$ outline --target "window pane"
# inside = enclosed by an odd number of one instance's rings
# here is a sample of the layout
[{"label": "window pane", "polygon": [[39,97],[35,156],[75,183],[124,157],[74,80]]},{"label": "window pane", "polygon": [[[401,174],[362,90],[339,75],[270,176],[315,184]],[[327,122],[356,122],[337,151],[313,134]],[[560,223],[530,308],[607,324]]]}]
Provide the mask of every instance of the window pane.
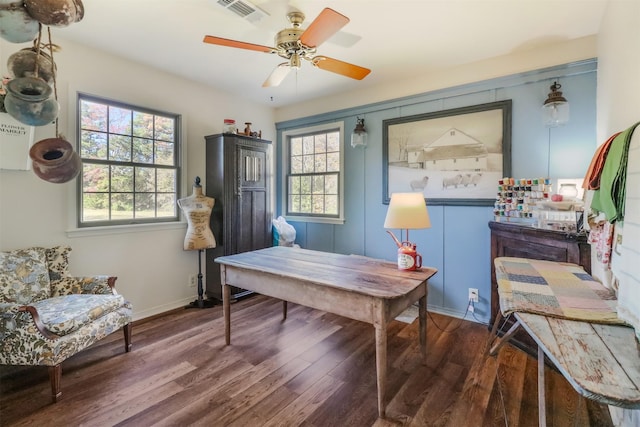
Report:
[{"label": "window pane", "polygon": [[157,217],[171,217],[176,215],[176,199],[175,195],[171,194],[157,194]]},{"label": "window pane", "polygon": [[133,161],[140,163],[153,163],[153,141],[149,139],[133,138]]},{"label": "window pane", "polygon": [[157,192],[166,192],[175,193],[177,188],[176,179],[176,171],[173,169],[157,169]]},{"label": "window pane", "polygon": [[338,213],[338,196],[336,195],[329,195],[325,196],[325,213],[331,215],[337,215]]},{"label": "window pane", "polygon": [[326,155],[322,154],[315,156],[315,172],[325,172],[326,170]]},{"label": "window pane", "polygon": [[155,200],[156,195],[154,193],[150,194],[137,194],[135,200],[135,218],[151,218],[155,217],[156,199]]},{"label": "window pane", "polygon": [[314,156],[312,155],[307,155],[303,156],[303,172],[305,173],[309,173],[314,172]]},{"label": "window pane", "polygon": [[129,193],[112,193],[111,198],[111,219],[116,220],[130,219],[133,218],[133,194]]},{"label": "window pane", "polygon": [[109,166],[105,165],[98,165],[85,162],[83,164],[83,180],[82,184],[84,192],[109,192]]},{"label": "window pane", "polygon": [[300,197],[300,211],[298,212],[305,213],[311,213],[312,211],[311,206],[312,208],[312,196],[310,195],[304,195]]},{"label": "window pane", "polygon": [[131,135],[131,118],[132,110],[126,109],[110,106],[109,109],[109,132],[114,133],[120,134]]},{"label": "window pane", "polygon": [[327,154],[327,171],[330,172],[339,172],[340,170],[340,154],[338,153],[331,153]]},{"label": "window pane", "polygon": [[291,141],[291,155],[294,156],[298,156],[302,155],[302,138],[292,138]]},{"label": "window pane", "polygon": [[109,139],[109,159],[116,161],[131,161],[131,145],[132,141],[131,137],[127,136],[111,135]]},{"label": "window pane", "polygon": [[106,132],[107,130],[107,106],[103,104],[86,101],[81,101],[81,127],[82,129]]},{"label": "window pane", "polygon": [[326,136],[325,134],[315,135],[315,153],[322,153],[326,152]]},{"label": "window pane", "polygon": [[156,142],[156,151],[155,164],[168,165],[174,165],[174,144],[165,142]]},{"label": "window pane", "polygon": [[338,175],[334,174],[330,175],[327,175],[325,181],[325,193],[328,194],[333,194],[337,195],[338,193]]},{"label": "window pane", "polygon": [[109,219],[109,195],[104,193],[88,193],[83,195],[82,200],[83,200],[82,211],[82,220],[87,222],[92,221],[103,221]]},{"label": "window pane", "polygon": [[115,192],[133,192],[134,187],[133,186],[133,167],[125,166],[111,166],[111,186],[110,191]]},{"label": "window pane", "polygon": [[313,208],[312,213],[315,213],[320,214],[324,213],[324,196],[322,195],[316,195],[312,196],[312,202]]},{"label": "window pane", "polygon": [[153,128],[154,124],[153,122],[154,116],[151,114],[134,111],[133,114],[133,135],[138,137],[149,138],[153,138],[154,129]]},{"label": "window pane", "polygon": [[325,192],[324,189],[324,176],[314,176],[313,179],[313,194],[322,194]]},{"label": "window pane", "polygon": [[330,152],[339,152],[340,148],[340,136],[339,132],[333,132],[327,134],[327,151]]},{"label": "window pane", "polygon": [[289,210],[291,212],[300,212],[300,198],[302,198],[298,195],[292,195],[291,197],[290,195]]},{"label": "window pane", "polygon": [[313,154],[314,152],[314,137],[312,136],[306,136],[304,137],[303,138],[303,154],[307,155],[309,154]]},{"label": "window pane", "polygon": [[299,177],[289,177],[289,190],[290,194],[299,194],[301,191],[301,186],[300,182],[301,178]]},{"label": "window pane", "polygon": [[155,138],[159,140],[174,142],[175,140],[175,130],[174,119],[168,117],[156,116],[155,127]]},{"label": "window pane", "polygon": [[103,160],[107,159],[107,134],[99,132],[83,131],[81,133],[81,157],[88,159],[99,159]]},{"label": "window pane", "polygon": [[155,192],[156,184],[155,172],[155,168],[135,168],[135,189],[136,193],[151,193]]},{"label": "window pane", "polygon": [[312,187],[311,183],[312,181],[311,176],[302,176],[301,179],[301,189],[300,193],[303,194],[311,194],[311,187]]},{"label": "window pane", "polygon": [[298,173],[302,173],[303,171],[302,160],[302,156],[296,156],[291,158],[291,173],[293,174]]}]

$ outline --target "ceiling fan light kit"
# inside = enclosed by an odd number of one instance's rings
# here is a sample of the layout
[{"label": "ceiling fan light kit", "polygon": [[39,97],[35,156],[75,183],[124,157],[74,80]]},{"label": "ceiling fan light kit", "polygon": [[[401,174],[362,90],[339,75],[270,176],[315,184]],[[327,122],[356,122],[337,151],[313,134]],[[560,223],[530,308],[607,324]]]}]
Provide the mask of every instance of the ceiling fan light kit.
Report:
[{"label": "ceiling fan light kit", "polygon": [[275,54],[287,60],[276,67],[262,85],[264,87],[274,87],[280,85],[291,69],[299,69],[303,59],[310,62],[314,67],[358,80],[361,80],[370,73],[369,69],[321,55],[316,55],[317,47],[331,37],[349,22],[349,18],[329,8],[325,8],[306,30],[300,27],[306,16],[300,12],[291,12],[286,16],[293,27],[281,30],[276,34],[274,42],[275,47],[265,46],[208,35],[203,38],[205,43]]}]

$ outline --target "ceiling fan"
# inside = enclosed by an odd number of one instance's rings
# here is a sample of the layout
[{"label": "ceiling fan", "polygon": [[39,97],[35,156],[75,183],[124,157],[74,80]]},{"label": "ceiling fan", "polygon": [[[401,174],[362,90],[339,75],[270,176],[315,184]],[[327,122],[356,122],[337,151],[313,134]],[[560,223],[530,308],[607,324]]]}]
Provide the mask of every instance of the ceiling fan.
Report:
[{"label": "ceiling fan", "polygon": [[286,59],[287,62],[279,64],[263,84],[262,87],[271,87],[278,86],[284,79],[291,69],[299,69],[301,65],[301,59],[307,60],[315,67],[349,77],[354,79],[361,80],[369,74],[371,70],[366,68],[321,55],[316,55],[316,48],[337,32],[349,22],[349,18],[329,8],[325,8],[309,26],[306,30],[299,27],[306,17],[300,12],[290,12],[287,17],[292,26],[278,32],[275,37],[275,47],[271,47],[206,35],[203,41],[207,43],[274,54]]}]

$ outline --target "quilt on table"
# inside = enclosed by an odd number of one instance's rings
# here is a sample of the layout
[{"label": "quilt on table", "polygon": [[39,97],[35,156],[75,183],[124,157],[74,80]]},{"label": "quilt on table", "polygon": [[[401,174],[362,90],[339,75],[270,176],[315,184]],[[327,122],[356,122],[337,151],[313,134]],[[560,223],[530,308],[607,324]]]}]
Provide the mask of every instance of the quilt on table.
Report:
[{"label": "quilt on table", "polygon": [[593,278],[581,267],[575,264],[510,257],[499,257],[494,260],[495,271],[497,280],[501,312],[505,316],[513,312],[524,312],[595,323],[626,324],[617,315],[615,294]]}]

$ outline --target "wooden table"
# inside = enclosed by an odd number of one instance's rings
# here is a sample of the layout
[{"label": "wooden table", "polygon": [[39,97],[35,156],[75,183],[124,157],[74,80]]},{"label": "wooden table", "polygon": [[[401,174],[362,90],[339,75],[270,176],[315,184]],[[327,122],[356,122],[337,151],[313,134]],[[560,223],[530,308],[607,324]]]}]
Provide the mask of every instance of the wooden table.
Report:
[{"label": "wooden table", "polygon": [[226,344],[230,345],[230,286],[238,287],[283,300],[285,318],[287,301],[372,324],[375,328],[378,401],[379,416],[384,419],[386,406],[385,395],[387,368],[387,326],[392,320],[415,302],[419,302],[420,343],[422,356],[426,361],[426,312],[427,280],[436,273],[436,269],[425,267],[418,271],[399,271],[395,263],[359,256],[337,254],[279,246],[227,256],[219,257],[214,260],[221,265],[221,281],[223,288],[223,304]]},{"label": "wooden table", "polygon": [[558,369],[578,393],[583,396],[605,404],[631,409],[640,409],[640,359],[635,342],[634,328],[618,325],[598,324],[557,318],[534,314],[516,312],[512,314],[516,320],[512,327],[490,350],[490,354],[496,354],[499,348],[510,339],[517,328],[523,328],[538,345],[538,372],[539,426],[546,426],[546,419],[544,371],[544,359],[545,355]]}]

